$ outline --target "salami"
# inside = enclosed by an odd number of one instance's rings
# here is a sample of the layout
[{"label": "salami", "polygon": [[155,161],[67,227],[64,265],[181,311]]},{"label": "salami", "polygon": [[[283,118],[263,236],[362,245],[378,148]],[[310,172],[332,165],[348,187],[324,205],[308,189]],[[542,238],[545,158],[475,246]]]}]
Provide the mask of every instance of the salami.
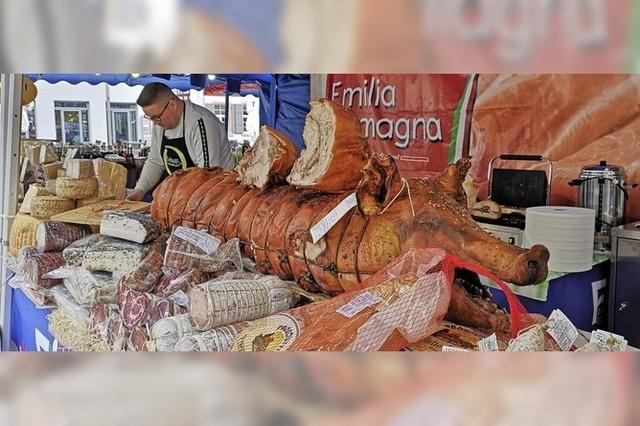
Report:
[{"label": "salami", "polygon": [[63,282],[59,279],[53,279],[43,278],[44,275],[59,268],[65,264],[64,259],[61,252],[48,253],[26,252],[24,258],[24,267],[23,274],[26,281],[34,286],[33,289],[42,288],[51,288]]},{"label": "salami", "polygon": [[152,250],[149,254],[128,277],[125,281],[125,284],[132,289],[147,292],[151,292],[158,282],[162,275],[163,258],[159,255],[157,251]]},{"label": "salami", "polygon": [[74,242],[86,236],[91,234],[91,227],[84,225],[78,225],[54,221],[44,221],[38,225],[36,232],[36,246],[40,252],[61,252]]}]

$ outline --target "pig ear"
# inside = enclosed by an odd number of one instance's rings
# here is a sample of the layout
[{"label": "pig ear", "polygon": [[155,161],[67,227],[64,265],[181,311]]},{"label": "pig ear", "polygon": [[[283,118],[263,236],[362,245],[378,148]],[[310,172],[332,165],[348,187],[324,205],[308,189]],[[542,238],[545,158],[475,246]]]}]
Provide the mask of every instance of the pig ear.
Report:
[{"label": "pig ear", "polygon": [[363,176],[356,190],[358,205],[362,212],[366,215],[374,215],[379,214],[395,194],[394,189],[397,191],[401,187],[401,182],[397,167],[393,158],[387,155],[377,153],[372,155],[363,169]]},{"label": "pig ear", "polygon": [[436,180],[441,190],[460,202],[466,205],[465,193],[462,185],[465,179],[467,173],[471,166],[471,157],[463,157],[454,164],[450,164],[438,177]]}]

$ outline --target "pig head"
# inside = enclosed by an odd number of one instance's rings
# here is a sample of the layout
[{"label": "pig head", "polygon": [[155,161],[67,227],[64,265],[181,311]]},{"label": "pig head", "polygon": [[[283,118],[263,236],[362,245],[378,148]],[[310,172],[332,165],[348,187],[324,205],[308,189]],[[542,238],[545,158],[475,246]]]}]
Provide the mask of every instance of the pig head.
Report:
[{"label": "pig head", "polygon": [[522,286],[540,283],[546,278],[549,253],[545,246],[536,245],[529,249],[523,249],[506,243],[488,234],[477,225],[466,208],[464,192],[461,185],[469,166],[469,159],[464,159],[449,167],[437,178],[419,178],[406,180],[399,177],[395,163],[391,157],[381,154],[374,154],[364,170],[364,176],[357,190],[359,208],[369,219],[369,224],[359,247],[358,264],[371,268],[370,274],[385,266],[390,260],[412,248],[440,247],[464,260],[480,264],[507,282]]}]

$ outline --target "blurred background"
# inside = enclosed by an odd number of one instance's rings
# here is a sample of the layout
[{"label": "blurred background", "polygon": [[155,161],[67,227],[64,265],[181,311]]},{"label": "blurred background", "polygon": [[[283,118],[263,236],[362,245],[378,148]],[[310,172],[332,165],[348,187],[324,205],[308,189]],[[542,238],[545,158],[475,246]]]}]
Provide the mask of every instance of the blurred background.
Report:
[{"label": "blurred background", "polygon": [[636,72],[640,67],[640,14],[637,0],[397,0],[392,2],[380,0],[263,0],[259,1],[237,0],[44,0],[4,1],[0,2],[0,68],[6,72],[136,72],[141,71],[170,72],[350,72]]}]

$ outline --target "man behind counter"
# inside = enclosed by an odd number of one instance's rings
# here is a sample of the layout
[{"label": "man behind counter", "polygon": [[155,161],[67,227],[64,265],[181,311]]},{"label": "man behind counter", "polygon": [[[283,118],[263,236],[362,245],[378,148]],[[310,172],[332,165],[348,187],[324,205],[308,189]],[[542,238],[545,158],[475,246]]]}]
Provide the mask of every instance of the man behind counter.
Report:
[{"label": "man behind counter", "polygon": [[165,177],[175,171],[190,167],[216,167],[233,168],[235,163],[231,154],[230,145],[224,127],[214,114],[205,108],[187,101],[180,100],[169,87],[161,83],[150,83],[144,87],[136,103],[141,106],[147,118],[154,123],[150,151],[134,191],[126,198],[133,201],[140,201]]}]

